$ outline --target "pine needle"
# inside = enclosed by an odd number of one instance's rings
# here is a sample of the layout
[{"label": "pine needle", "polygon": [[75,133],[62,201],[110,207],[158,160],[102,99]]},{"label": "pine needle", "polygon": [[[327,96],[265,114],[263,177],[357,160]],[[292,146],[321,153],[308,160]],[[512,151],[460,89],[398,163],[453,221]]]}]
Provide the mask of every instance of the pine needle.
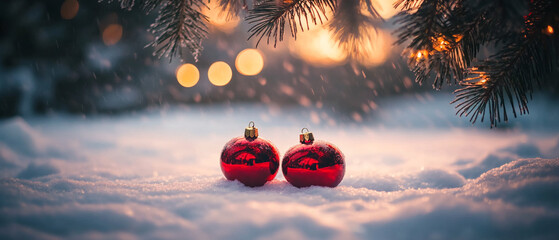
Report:
[{"label": "pine needle", "polygon": [[251,26],[249,30],[250,35],[249,39],[254,37],[258,38],[257,47],[263,37],[266,37],[266,43],[269,44],[271,39],[276,47],[278,41],[283,41],[284,32],[287,24],[293,38],[296,38],[297,32],[302,31],[309,30],[311,24],[323,24],[327,19],[327,13],[328,9],[334,12],[336,5],[336,0],[301,0],[285,1],[284,3],[278,4],[276,0],[267,0],[257,5],[254,9],[249,11],[249,15],[246,19]]}]

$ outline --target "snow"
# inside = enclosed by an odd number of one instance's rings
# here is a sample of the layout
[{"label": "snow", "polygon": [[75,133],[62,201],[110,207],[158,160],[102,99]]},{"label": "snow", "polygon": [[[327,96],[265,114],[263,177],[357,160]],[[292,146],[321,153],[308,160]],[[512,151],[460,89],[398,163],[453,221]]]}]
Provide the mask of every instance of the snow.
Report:
[{"label": "snow", "polygon": [[[368,118],[361,123],[325,120],[318,124],[312,122],[307,108],[280,109],[261,105],[220,105],[209,107],[175,107],[149,110],[117,116],[80,116],[59,114],[24,118],[0,120],[0,239],[225,239],[499,239],[522,238],[552,239],[558,237],[559,205],[559,131],[556,108],[531,109],[532,115],[517,120],[513,126],[504,130],[491,130],[485,125],[471,126],[466,120],[455,117],[444,95],[425,102],[404,100],[379,103],[378,117]],[[273,142],[282,154],[290,147],[298,143],[298,134],[302,127],[310,128],[316,138],[332,142],[345,153],[347,165],[345,178],[337,188],[313,187],[298,189],[286,182],[280,170],[275,180],[259,188],[250,188],[224,179],[218,164],[221,149],[228,140],[242,134],[249,121],[255,122],[261,136]],[[532,106],[546,106],[536,101]]]}]

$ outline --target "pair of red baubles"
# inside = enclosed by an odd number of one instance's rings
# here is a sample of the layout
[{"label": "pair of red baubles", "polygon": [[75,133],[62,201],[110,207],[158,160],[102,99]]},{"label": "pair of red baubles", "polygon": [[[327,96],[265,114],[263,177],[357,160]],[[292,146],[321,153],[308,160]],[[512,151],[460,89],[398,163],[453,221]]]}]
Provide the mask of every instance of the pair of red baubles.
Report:
[{"label": "pair of red baubles", "polygon": [[[301,131],[300,138],[300,144],[292,147],[285,153],[281,164],[283,174],[287,181],[296,187],[320,186],[335,187],[341,182],[345,173],[345,165],[344,156],[338,148],[330,143],[322,141],[315,141],[313,136],[314,135],[305,128]],[[245,131],[244,137],[238,137],[231,140],[225,145],[221,155],[221,169],[225,176],[229,180],[237,180],[246,185],[252,187],[261,186],[275,178],[278,171],[279,165],[279,153],[276,147],[269,141],[258,137],[258,130],[251,121]]]}]

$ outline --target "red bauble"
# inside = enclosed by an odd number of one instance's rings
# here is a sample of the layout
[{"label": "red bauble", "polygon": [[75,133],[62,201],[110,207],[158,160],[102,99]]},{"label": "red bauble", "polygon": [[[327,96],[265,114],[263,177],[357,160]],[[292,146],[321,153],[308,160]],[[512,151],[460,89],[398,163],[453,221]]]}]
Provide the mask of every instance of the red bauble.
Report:
[{"label": "red bauble", "polygon": [[262,186],[268,181],[272,180],[276,176],[279,166],[279,154],[277,148],[270,142],[264,139],[258,137],[258,132],[252,121],[252,126],[245,129],[245,137],[238,137],[231,140],[224,146],[221,156],[221,168],[223,173],[228,180],[237,180],[250,187]]},{"label": "red bauble", "polygon": [[319,186],[336,187],[343,179],[345,172],[345,163],[344,156],[337,147],[330,143],[322,141],[315,141],[311,132],[301,134],[300,139],[301,144],[294,146],[287,151],[282,161],[282,171],[287,181],[296,187],[307,187],[312,185]]}]

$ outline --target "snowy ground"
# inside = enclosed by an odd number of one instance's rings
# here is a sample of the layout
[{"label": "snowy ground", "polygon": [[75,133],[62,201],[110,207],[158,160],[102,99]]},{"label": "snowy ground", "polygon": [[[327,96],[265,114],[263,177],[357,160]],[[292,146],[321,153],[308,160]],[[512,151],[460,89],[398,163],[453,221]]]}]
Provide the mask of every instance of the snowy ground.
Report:
[{"label": "snowy ground", "polygon": [[[464,119],[455,117],[447,95],[435,97],[406,98],[377,104],[380,109],[362,123],[347,123],[319,110],[270,108],[258,105],[221,106],[160,109],[125,115],[85,117],[56,114],[45,117],[15,118],[0,121],[0,239],[55,239],[59,238],[82,239],[167,239],[475,239],[557,239],[559,232],[559,113],[556,104],[536,99],[532,104],[531,115],[517,119],[505,130],[490,130],[485,123],[473,127]],[[255,121],[261,136],[274,142],[282,154],[298,141],[299,129],[309,127],[317,139],[333,142],[345,153],[347,166],[345,178],[337,188],[314,187],[298,189],[288,184],[280,172],[274,181],[259,188],[248,188],[239,183],[224,180],[218,162],[223,145],[230,139],[241,134],[250,120]]]}]

